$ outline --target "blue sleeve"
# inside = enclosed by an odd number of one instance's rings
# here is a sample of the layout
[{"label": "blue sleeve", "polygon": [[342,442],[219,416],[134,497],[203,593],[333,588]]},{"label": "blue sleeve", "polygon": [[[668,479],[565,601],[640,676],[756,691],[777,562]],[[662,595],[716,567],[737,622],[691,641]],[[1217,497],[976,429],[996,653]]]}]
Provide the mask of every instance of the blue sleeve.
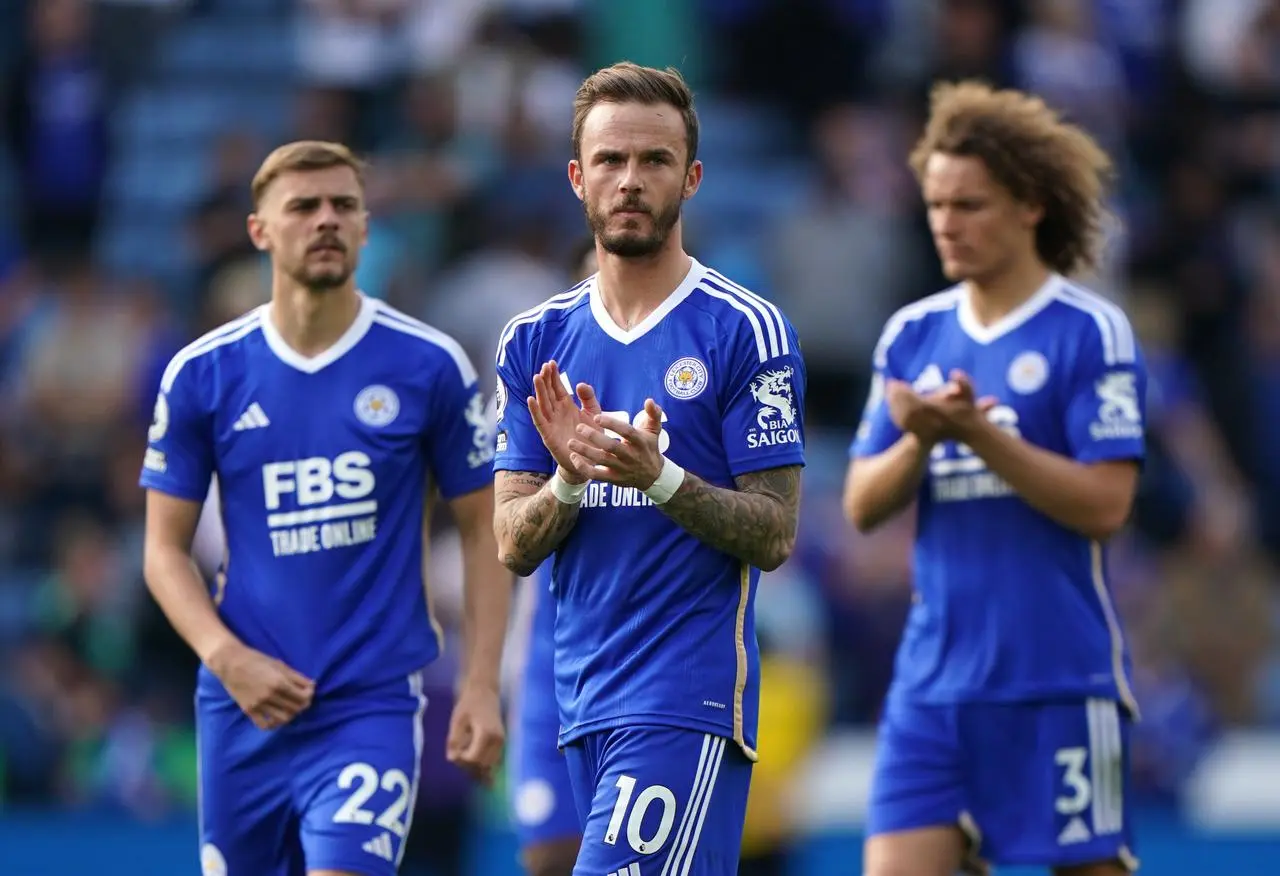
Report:
[{"label": "blue sleeve", "polygon": [[156,399],[152,423],[148,431],[148,442],[139,483],[143,488],[202,503],[207,495],[214,468],[212,409],[201,398],[201,382],[196,362],[178,363],[170,363]]},{"label": "blue sleeve", "polygon": [[1113,460],[1142,460],[1145,456],[1145,439],[1147,376],[1145,365],[1128,323],[1113,324],[1107,337],[1096,331],[1088,332],[1077,352],[1065,387],[1067,401],[1066,434],[1070,455],[1078,461],[1086,463]]},{"label": "blue sleeve", "polygon": [[474,368],[459,350],[460,361],[447,361],[437,379],[431,384],[429,431],[426,440],[428,463],[442,497],[448,500],[490,485],[492,481],[489,464],[493,457],[493,433],[483,393],[479,387]]},{"label": "blue sleeve", "polygon": [[891,419],[885,399],[885,384],[888,379],[902,379],[892,360],[893,341],[901,335],[896,327],[892,334],[887,326],[873,353],[873,373],[861,420],[849,451],[850,458],[871,456],[884,452],[894,445],[901,437],[902,433]]},{"label": "blue sleeve", "polygon": [[532,385],[533,368],[529,364],[528,332],[519,331],[500,348],[497,355],[497,445],[493,470],[529,471],[550,474],[555,471],[556,466],[533,422],[525,400],[533,394]]},{"label": "blue sleeve", "polygon": [[733,476],[778,467],[804,464],[804,399],[807,377],[796,336],[789,324],[782,323],[783,332],[775,344],[771,338],[762,337],[759,329],[744,321],[730,350],[725,381],[721,389],[723,402],[722,439],[730,472]]}]

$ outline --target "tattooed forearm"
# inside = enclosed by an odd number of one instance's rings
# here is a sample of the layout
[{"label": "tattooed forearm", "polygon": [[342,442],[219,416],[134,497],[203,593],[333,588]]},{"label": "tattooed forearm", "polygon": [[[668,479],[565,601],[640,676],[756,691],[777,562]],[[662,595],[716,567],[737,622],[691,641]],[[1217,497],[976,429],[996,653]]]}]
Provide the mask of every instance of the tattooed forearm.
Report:
[{"label": "tattooed forearm", "polygon": [[659,508],[668,516],[702,541],[765,571],[776,569],[789,557],[795,543],[800,491],[800,466],[788,466],[746,474],[736,478],[737,489],[715,487],[688,472],[675,496]]},{"label": "tattooed forearm", "polygon": [[579,506],[562,503],[544,486],[550,477],[540,472],[510,471],[499,473],[496,484],[494,529],[499,548],[499,560],[516,575],[526,576],[533,573],[538,567],[565,538],[577,520]]}]

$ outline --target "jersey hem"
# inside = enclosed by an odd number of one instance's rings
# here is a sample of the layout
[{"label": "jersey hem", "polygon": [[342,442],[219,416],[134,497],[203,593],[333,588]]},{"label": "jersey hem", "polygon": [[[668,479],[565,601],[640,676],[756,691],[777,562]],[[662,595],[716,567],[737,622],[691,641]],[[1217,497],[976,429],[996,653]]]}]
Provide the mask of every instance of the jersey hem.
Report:
[{"label": "jersey hem", "polygon": [[802,451],[797,451],[784,456],[761,458],[753,457],[749,462],[745,460],[739,461],[730,461],[728,467],[733,476],[737,476],[770,469],[797,465],[802,467],[806,464]]},{"label": "jersey hem", "polygon": [[170,484],[161,485],[145,478],[139,482],[142,489],[153,490],[173,497],[191,501],[203,502],[207,496],[208,490],[208,485],[201,489],[188,491]]},{"label": "jersey hem", "polygon": [[492,485],[492,472],[484,469],[478,469],[484,476],[476,479],[473,484],[465,480],[460,484],[450,485],[452,489],[446,491],[443,484],[437,480],[436,484],[440,490],[440,494],[443,499],[450,501],[481,490]]},{"label": "jersey hem", "polygon": [[885,452],[893,447],[902,436],[900,435],[893,441],[882,447],[878,445],[863,445],[857,444],[851,445],[848,451],[848,458],[852,460],[861,459],[878,455]]},{"label": "jersey hem", "polygon": [[1113,700],[1128,710],[1127,703],[1117,687],[1113,685],[1105,687],[1094,686],[1084,687],[1042,688],[1001,692],[981,691],[959,691],[951,694],[925,693],[905,688],[891,688],[887,698],[910,704],[934,706],[960,705],[974,703],[1031,704],[1083,700],[1094,698]]},{"label": "jersey hem", "polygon": [[[734,738],[734,728],[729,724],[722,724],[680,716],[647,713],[612,717],[579,724],[561,731],[558,740],[558,747],[563,748],[589,735],[600,732],[627,727],[660,726],[707,733],[722,737],[737,744]],[[756,751],[755,733],[744,733],[743,738],[746,748]]]},{"label": "jersey hem", "polygon": [[1075,457],[1076,461],[1082,464],[1088,464],[1108,462],[1132,462],[1142,467],[1145,461],[1145,454],[1142,450],[1131,449],[1127,452],[1112,452],[1094,453],[1086,452]]},{"label": "jersey hem", "polygon": [[525,457],[516,457],[493,461],[493,471],[532,471],[549,475],[553,469],[544,460]]},{"label": "jersey hem", "polygon": [[[352,859],[325,858],[315,861],[307,858],[307,872],[326,870],[344,873],[356,874],[356,876],[386,876],[397,871],[394,863],[378,859],[377,863],[367,858],[357,862]],[[405,838],[401,838],[401,843],[406,842]]]},{"label": "jersey hem", "polygon": [[[326,684],[322,690],[318,689],[315,698],[328,702],[359,701],[371,695],[382,695],[395,685],[403,684],[411,676],[423,672],[440,658],[436,652],[424,662],[374,680],[361,679],[358,684],[351,681],[344,681],[337,686]],[[203,664],[197,671],[194,698],[197,703],[210,706],[230,705],[240,708],[220,680]],[[406,695],[410,695],[410,689],[407,685],[403,688]]]}]

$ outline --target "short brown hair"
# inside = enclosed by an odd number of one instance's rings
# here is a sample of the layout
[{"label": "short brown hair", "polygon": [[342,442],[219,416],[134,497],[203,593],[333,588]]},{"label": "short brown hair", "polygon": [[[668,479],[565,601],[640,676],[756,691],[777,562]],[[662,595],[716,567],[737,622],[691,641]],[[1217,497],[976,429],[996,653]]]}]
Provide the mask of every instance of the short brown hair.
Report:
[{"label": "short brown hair", "polygon": [[251,191],[255,208],[259,206],[265,191],[283,173],[325,170],[334,167],[346,166],[352,169],[363,188],[365,165],[346,145],[334,142],[306,140],[289,143],[277,148],[265,159],[252,180]]},{"label": "short brown hair", "polygon": [[645,105],[668,104],[675,107],[680,113],[685,126],[687,146],[687,163],[692,164],[697,154],[699,127],[692,91],[676,68],[670,66],[664,70],[642,66],[629,62],[620,62],[599,70],[587,78],[578,89],[574,102],[574,115],[572,129],[572,147],[574,157],[580,160],[582,131],[587,115],[599,103],[640,103]]},{"label": "short brown hair", "polygon": [[1085,130],[1064,121],[1038,97],[1014,90],[996,90],[978,81],[936,84],[931,93],[931,113],[924,132],[909,157],[910,166],[920,181],[930,156],[936,153],[980,158],[991,176],[1021,202],[1039,205],[1045,213],[1036,229],[1035,242],[1038,256],[1049,268],[1066,275],[1097,266],[1106,215],[1104,196],[1115,175],[1111,159]]}]

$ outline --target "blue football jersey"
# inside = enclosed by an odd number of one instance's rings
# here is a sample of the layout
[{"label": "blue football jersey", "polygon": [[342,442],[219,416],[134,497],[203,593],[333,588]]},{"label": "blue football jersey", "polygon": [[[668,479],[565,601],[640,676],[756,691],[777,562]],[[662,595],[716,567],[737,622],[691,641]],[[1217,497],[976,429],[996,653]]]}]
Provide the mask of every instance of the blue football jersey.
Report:
[{"label": "blue football jersey", "polygon": [[[759,571],[695,538],[663,514],[640,491],[596,481],[588,486],[576,525],[554,555],[552,591],[557,602],[555,630],[556,685],[563,745],[588,733],[638,723],[677,726],[731,737],[750,755],[755,749],[759,675],[753,604]],[[694,261],[685,280],[655,312],[628,332],[618,327],[605,310],[593,278],[512,319],[501,336],[497,358],[499,414],[495,469],[552,473],[555,468],[523,401],[532,394],[532,374],[554,358],[570,384],[592,384],[604,410],[633,422],[649,396],[660,404],[665,416],[659,446],[670,459],[715,486],[733,488],[735,475],[803,463],[803,393],[806,375],[794,331],[777,307]]]},{"label": "blue football jersey", "polygon": [[[373,299],[363,297],[358,318],[335,346],[313,358],[302,357],[283,342],[265,305],[199,339],[178,353],[164,373],[141,477],[142,487],[201,502],[215,473],[227,546],[224,584],[213,595],[222,619],[245,644],[278,658],[317,682],[317,696],[376,687],[420,669],[439,654],[439,635],[429,617],[421,571],[424,498],[430,481],[446,500],[483,488],[491,482],[492,432],[473,366],[460,346],[448,336]],[[201,689],[221,690],[215,678],[202,671]]]},{"label": "blue football jersey", "polygon": [[[966,446],[950,440],[935,446],[918,497],[918,523],[914,554],[915,597],[898,654],[893,694],[922,702],[1013,701],[1079,696],[1116,698],[1136,710],[1128,677],[1128,658],[1120,623],[1108,589],[1104,546],[1062,526],[1026,504]],[[995,324],[983,327],[973,316],[963,286],[947,290],[903,308],[888,321],[874,354],[873,386],[851,454],[864,457],[885,451],[901,437],[882,398],[885,379],[902,379],[924,394],[942,386],[953,368],[970,374],[978,396],[994,396],[999,404],[987,416],[1000,427],[1030,443],[1082,463],[1143,459],[1146,376],[1141,354],[1127,318],[1116,305],[1055,275],[1026,303]]]}]

